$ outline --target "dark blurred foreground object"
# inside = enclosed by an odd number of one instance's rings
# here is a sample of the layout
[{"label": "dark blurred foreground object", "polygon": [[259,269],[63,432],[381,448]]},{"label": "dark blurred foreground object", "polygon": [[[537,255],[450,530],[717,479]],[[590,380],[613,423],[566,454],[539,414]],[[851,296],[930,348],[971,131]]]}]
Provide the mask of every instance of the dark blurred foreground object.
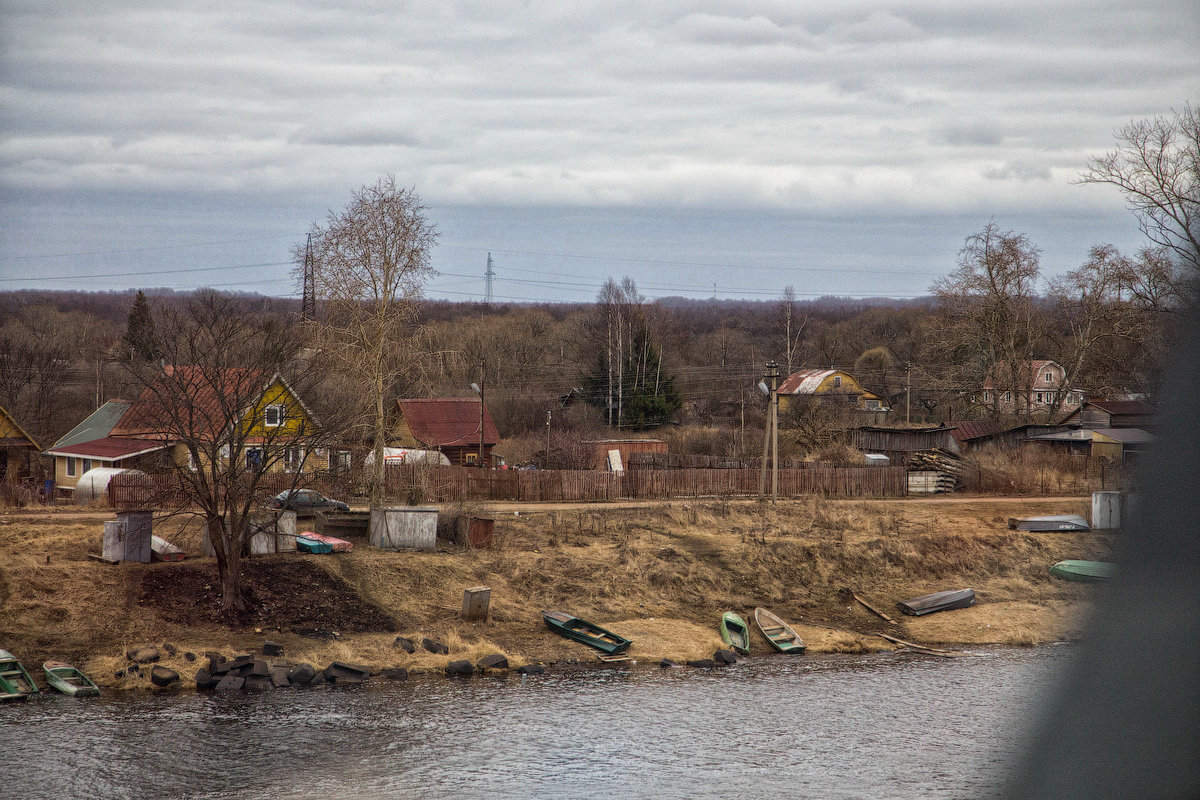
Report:
[{"label": "dark blurred foreground object", "polygon": [[1173,357],[1162,382],[1161,435],[1139,475],[1135,519],[1119,534],[1115,556],[1118,573],[1104,588],[1078,653],[1043,706],[1045,715],[1031,735],[1024,758],[1003,792],[1009,798],[1200,798],[1200,472],[1200,309],[1194,304],[1180,326]]}]

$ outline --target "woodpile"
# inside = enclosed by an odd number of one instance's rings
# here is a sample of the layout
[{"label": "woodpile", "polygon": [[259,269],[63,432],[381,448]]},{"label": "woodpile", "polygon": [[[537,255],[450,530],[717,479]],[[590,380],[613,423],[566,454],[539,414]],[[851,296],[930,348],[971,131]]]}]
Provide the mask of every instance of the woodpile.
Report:
[{"label": "woodpile", "polygon": [[961,486],[966,466],[957,455],[939,448],[911,453],[908,459],[908,489],[910,494],[952,492]]}]

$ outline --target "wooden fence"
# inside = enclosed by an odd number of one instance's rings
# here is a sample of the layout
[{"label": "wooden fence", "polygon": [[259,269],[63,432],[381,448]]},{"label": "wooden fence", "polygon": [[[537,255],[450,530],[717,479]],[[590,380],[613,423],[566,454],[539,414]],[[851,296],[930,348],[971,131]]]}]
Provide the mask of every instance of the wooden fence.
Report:
[{"label": "wooden fence", "polygon": [[[654,499],[757,496],[760,471],[752,469],[631,470],[621,475],[591,470],[555,470],[537,471],[480,469],[468,467],[404,466],[388,467],[385,494],[389,501],[412,504],[453,502],[467,499],[501,501],[548,502],[600,501],[643,498]],[[779,496],[787,497],[814,495],[849,497],[897,497],[906,494],[906,472],[900,467],[829,467],[779,470]],[[186,494],[181,491],[176,477],[170,474],[141,475],[117,474],[109,482],[109,501],[116,508],[166,508],[186,503]],[[304,480],[299,484],[341,499],[350,499],[363,484],[345,476],[334,478],[323,476]],[[263,499],[293,485],[294,475],[265,475],[258,489]]]}]

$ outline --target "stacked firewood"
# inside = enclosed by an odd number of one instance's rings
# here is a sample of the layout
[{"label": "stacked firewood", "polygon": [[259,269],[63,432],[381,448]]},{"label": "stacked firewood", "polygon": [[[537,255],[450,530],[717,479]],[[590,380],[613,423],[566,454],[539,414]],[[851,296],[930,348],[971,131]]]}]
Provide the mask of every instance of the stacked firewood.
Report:
[{"label": "stacked firewood", "polygon": [[908,460],[908,473],[923,473],[927,477],[923,483],[925,492],[953,492],[962,482],[964,467],[963,463],[957,455],[939,448],[911,453]]}]

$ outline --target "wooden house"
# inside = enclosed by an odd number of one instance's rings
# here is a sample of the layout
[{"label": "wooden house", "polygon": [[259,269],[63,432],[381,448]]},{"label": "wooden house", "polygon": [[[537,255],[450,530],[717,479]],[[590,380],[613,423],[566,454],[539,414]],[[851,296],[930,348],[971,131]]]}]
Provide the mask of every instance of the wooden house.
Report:
[{"label": "wooden house", "polygon": [[[241,368],[214,370],[188,366],[168,366],[157,385],[146,387],[112,429],[111,437],[153,440],[169,447],[174,464],[197,469],[208,452],[218,452],[222,459],[240,458],[247,469],[263,468],[267,471],[295,472],[323,469],[329,465],[330,454],[325,448],[308,450],[308,441],[321,427],[316,417],[281,374]],[[195,454],[188,448],[189,442],[199,449]]]},{"label": "wooden house", "polygon": [[4,408],[0,406],[0,483],[15,483],[30,476],[31,455],[40,450],[36,442],[16,421]]},{"label": "wooden house", "polygon": [[1140,401],[1114,401],[1092,400],[1086,402],[1067,416],[1062,422],[1066,425],[1075,425],[1085,428],[1150,428],[1153,424],[1152,416],[1153,410],[1150,406]]},{"label": "wooden house", "polygon": [[807,369],[790,374],[778,387],[779,405],[780,411],[786,411],[795,398],[811,398],[823,405],[838,405],[864,411],[878,412],[886,411],[882,398],[864,389],[854,377],[845,371],[834,369],[819,370]]},{"label": "wooden house", "polygon": [[479,398],[446,398],[442,399],[397,399],[396,404],[397,415],[388,445],[436,450],[443,453],[453,465],[480,465],[480,455],[482,450],[482,466],[489,467],[493,465],[492,449],[501,440],[489,411]]},{"label": "wooden house", "polygon": [[[1049,413],[1056,403],[1059,411],[1068,412],[1078,408],[1083,401],[1082,391],[1068,388],[1064,367],[1051,360],[1031,360],[1012,364],[1005,362],[996,362],[989,370],[981,388],[983,404],[999,413],[1013,414],[1028,413]],[[1065,396],[1059,397],[1065,391]]]},{"label": "wooden house", "polygon": [[109,400],[55,442],[44,454],[54,459],[54,478],[56,488],[66,492],[72,492],[81,475],[95,467],[116,468],[135,468],[150,471],[162,466],[168,457],[168,444],[158,439],[114,435],[113,430],[134,403],[122,400]]}]

